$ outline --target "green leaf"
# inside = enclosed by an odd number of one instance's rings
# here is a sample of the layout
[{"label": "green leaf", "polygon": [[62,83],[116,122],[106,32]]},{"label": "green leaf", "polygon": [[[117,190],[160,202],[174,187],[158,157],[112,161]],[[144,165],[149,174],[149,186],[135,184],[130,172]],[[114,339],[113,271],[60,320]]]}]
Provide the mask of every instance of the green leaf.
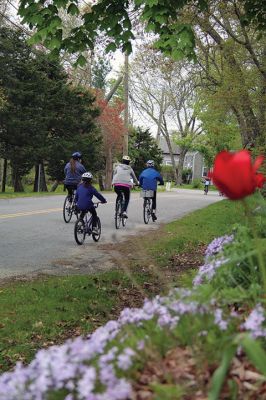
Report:
[{"label": "green leaf", "polygon": [[77,6],[73,3],[71,3],[68,8],[67,11],[67,13],[73,15],[77,15],[79,14],[79,10]]},{"label": "green leaf", "polygon": [[105,51],[108,53],[109,52],[114,52],[117,48],[115,44],[116,43],[111,42],[113,43],[109,43],[107,46]]},{"label": "green leaf", "polygon": [[82,55],[80,55],[75,63],[76,66],[84,66],[87,62],[86,58]]},{"label": "green leaf", "polygon": [[56,16],[54,17],[50,20],[50,22],[48,28],[49,29],[57,28],[58,27],[62,25],[62,22],[60,17]]},{"label": "green leaf", "polygon": [[226,375],[236,351],[237,347],[238,346],[234,345],[232,346],[231,346],[224,352],[220,366],[217,368],[212,377],[211,382],[211,387],[208,396],[208,400],[218,400],[221,389],[225,379]]},{"label": "green leaf", "polygon": [[59,49],[61,45],[61,41],[58,39],[59,38],[53,37],[50,42],[49,44],[49,48],[52,49],[56,48]]},{"label": "green leaf", "polygon": [[159,0],[147,0],[147,2],[146,2],[149,7],[151,7],[155,5],[158,5]]},{"label": "green leaf", "polygon": [[177,48],[178,49],[174,49],[171,54],[171,55],[173,59],[173,60],[178,61],[184,58],[184,56],[185,56],[183,51],[182,50]]},{"label": "green leaf", "polygon": [[263,348],[258,341],[256,341],[247,336],[243,339],[240,342],[246,354],[250,360],[259,371],[266,376],[266,354]]}]

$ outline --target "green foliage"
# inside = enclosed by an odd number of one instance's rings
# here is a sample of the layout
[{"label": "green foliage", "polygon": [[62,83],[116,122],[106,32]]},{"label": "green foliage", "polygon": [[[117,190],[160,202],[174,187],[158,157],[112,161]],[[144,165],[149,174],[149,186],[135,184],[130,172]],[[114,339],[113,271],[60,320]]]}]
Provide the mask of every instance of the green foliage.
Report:
[{"label": "green foliage", "polygon": [[67,83],[67,77],[59,63],[54,59],[53,64],[45,53],[35,51],[34,53],[20,33],[2,27],[0,31],[0,78],[3,82],[7,101],[5,107],[0,110],[1,121],[0,140],[0,153],[10,160],[14,175],[17,180],[23,176],[31,169],[33,165],[38,164],[44,160],[48,162],[48,170],[53,179],[63,179],[63,166],[69,158],[71,153],[77,149],[77,142],[79,148],[90,161],[87,166],[94,170],[98,161],[97,153],[101,143],[93,122],[94,118],[99,115],[99,111],[94,105],[94,96],[87,90],[72,86]]},{"label": "green foliage", "polygon": [[158,146],[155,140],[150,133],[149,129],[144,129],[140,127],[132,129],[130,133],[129,140],[129,155],[133,161],[134,165],[134,170],[137,177],[141,172],[142,170],[146,168],[146,162],[149,160],[154,160],[156,169],[159,170],[163,159],[162,156],[162,152]]},{"label": "green foliage", "polygon": [[106,86],[106,78],[108,74],[111,70],[110,62],[108,59],[100,58],[99,58],[94,62],[92,72],[92,83],[94,88],[105,90]]},{"label": "green foliage", "polygon": [[193,179],[192,183],[192,187],[196,189],[198,189],[202,188],[202,183],[200,178],[195,178],[197,179]]},{"label": "green foliage", "polygon": [[163,177],[164,181],[168,181],[173,182],[175,181],[175,177],[172,166],[168,165],[161,165],[161,174]]}]

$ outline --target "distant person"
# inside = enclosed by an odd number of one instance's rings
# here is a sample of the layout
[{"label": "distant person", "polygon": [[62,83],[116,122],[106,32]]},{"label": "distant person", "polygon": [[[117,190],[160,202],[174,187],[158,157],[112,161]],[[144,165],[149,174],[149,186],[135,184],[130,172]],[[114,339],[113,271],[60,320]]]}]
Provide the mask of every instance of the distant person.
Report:
[{"label": "distant person", "polygon": [[92,182],[93,176],[90,172],[85,172],[82,176],[82,183],[77,187],[75,198],[78,210],[82,212],[81,213],[80,218],[83,219],[86,213],[90,212],[92,216],[92,231],[97,234],[97,213],[92,200],[94,195],[101,203],[107,203],[107,200],[92,186]]},{"label": "distant person", "polygon": [[64,171],[65,175],[65,179],[64,181],[65,187],[68,191],[68,197],[72,197],[74,190],[76,190],[78,185],[81,181],[82,174],[86,172],[86,168],[82,165],[81,160],[82,154],[79,152],[74,152],[71,157],[69,162],[65,165]]},{"label": "distant person", "polygon": [[210,178],[206,177],[204,177],[204,194],[207,195],[209,190],[210,182]]},{"label": "distant person", "polygon": [[146,164],[147,168],[142,171],[139,177],[140,186],[141,186],[143,190],[152,190],[154,193],[152,199],[152,217],[153,221],[157,221],[156,211],[156,207],[157,187],[157,183],[158,181],[160,185],[164,185],[164,182],[162,177],[158,171],[154,168],[154,162],[153,160],[149,160]]},{"label": "distant person", "polygon": [[122,210],[123,217],[128,219],[127,210],[129,204],[130,196],[130,191],[134,184],[138,185],[139,183],[133,170],[131,166],[129,165],[131,160],[129,156],[122,156],[122,163],[118,164],[115,168],[113,174],[112,184],[117,195],[117,199],[123,192],[125,199],[125,203]]}]

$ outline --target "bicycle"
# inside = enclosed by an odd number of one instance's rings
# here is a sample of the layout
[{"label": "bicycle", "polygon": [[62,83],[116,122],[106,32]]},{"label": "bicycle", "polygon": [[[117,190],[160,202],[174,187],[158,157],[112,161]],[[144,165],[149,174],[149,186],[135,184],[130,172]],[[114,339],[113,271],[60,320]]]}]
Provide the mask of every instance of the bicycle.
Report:
[{"label": "bicycle", "polygon": [[152,200],[154,193],[152,190],[142,190],[141,193],[141,197],[145,198],[144,199],[143,206],[143,215],[144,223],[147,224],[148,224],[150,219],[152,215]]},{"label": "bicycle", "polygon": [[[74,234],[75,240],[78,245],[82,245],[84,243],[86,235],[90,236],[91,235],[94,241],[97,242],[99,241],[101,234],[101,224],[100,219],[98,216],[97,219],[96,227],[97,233],[93,232],[92,223],[92,214],[89,218],[87,212],[84,217],[85,218],[80,218],[76,221],[74,229]],[[94,203],[94,207],[97,208],[100,203]]]},{"label": "bicycle", "polygon": [[117,196],[115,210],[115,225],[116,229],[119,229],[122,222],[122,226],[125,227],[126,225],[127,218],[124,217],[123,214],[122,210],[124,209],[125,201],[124,193],[122,192]]},{"label": "bicycle", "polygon": [[71,219],[73,214],[75,214],[78,219],[78,213],[75,200],[75,196],[76,190],[74,190],[72,195],[67,195],[64,201],[63,212],[63,217],[65,222],[68,223],[69,223]]}]

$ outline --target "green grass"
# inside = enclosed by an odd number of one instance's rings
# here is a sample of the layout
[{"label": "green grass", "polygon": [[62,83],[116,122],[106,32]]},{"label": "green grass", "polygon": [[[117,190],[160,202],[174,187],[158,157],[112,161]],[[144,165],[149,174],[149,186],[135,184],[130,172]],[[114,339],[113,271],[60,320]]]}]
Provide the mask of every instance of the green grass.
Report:
[{"label": "green grass", "polygon": [[[38,348],[64,341],[68,337],[90,332],[108,320],[117,317],[119,312],[124,306],[124,293],[135,288],[132,283],[123,272],[114,270],[101,274],[88,276],[44,277],[32,282],[16,283],[3,286],[0,290],[0,369],[5,370],[13,366],[16,361],[21,360],[27,362],[32,358]],[[142,285],[147,278],[144,273],[136,278],[138,284]]]},{"label": "green grass", "polygon": [[[13,188],[8,186],[7,185],[5,193],[1,192],[0,193],[0,200],[3,199],[17,198],[26,197],[40,197],[47,196],[64,195],[64,197],[67,193],[67,191],[64,191],[64,185],[62,184],[58,185],[57,190],[53,192],[49,192],[52,186],[52,184],[48,184],[47,186],[48,188],[48,192],[33,192],[33,185],[24,185],[24,192],[14,192]],[[93,184],[97,190],[99,190],[99,186],[96,182],[95,184]]]},{"label": "green grass", "polygon": [[150,248],[150,252],[156,258],[160,265],[164,265],[169,258],[174,254],[182,252],[188,252],[195,248],[198,245],[206,245],[214,238],[231,232],[233,225],[242,221],[244,217],[244,213],[242,205],[237,202],[233,202],[229,200],[225,200],[213,204],[203,209],[198,210],[181,219],[168,224],[163,227],[161,234],[160,239],[154,243],[151,241],[149,246]]},{"label": "green grass", "polygon": [[0,287],[0,345],[1,349],[0,358],[0,365],[3,370],[10,369],[16,361],[21,360],[29,362],[38,348],[64,341],[67,337],[90,332],[110,319],[115,318],[121,309],[128,305],[128,298],[134,291],[130,305],[135,307],[134,300],[142,301],[143,293],[147,295],[153,295],[156,291],[163,290],[163,284],[158,285],[158,275],[152,273],[142,268],[153,262],[162,267],[167,265],[171,255],[194,248],[198,244],[207,243],[215,237],[231,231],[233,224],[240,221],[243,216],[241,207],[237,203],[224,200],[201,210],[194,212],[178,221],[166,225],[158,232],[152,232],[146,236],[136,239],[134,246],[136,253],[141,245],[146,254],[145,260],[139,260],[138,267],[132,261],[128,274],[124,271],[115,270],[90,276],[43,277],[31,282],[17,282]]}]

